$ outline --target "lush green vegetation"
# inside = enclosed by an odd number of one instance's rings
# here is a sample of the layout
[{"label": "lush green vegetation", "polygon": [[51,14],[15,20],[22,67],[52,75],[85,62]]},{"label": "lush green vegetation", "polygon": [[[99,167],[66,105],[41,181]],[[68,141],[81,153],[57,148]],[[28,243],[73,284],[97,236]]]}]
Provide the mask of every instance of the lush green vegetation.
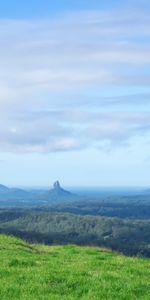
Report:
[{"label": "lush green vegetation", "polygon": [[[104,216],[113,217],[126,218],[149,219],[150,217],[150,195],[138,195],[136,196],[129,196],[123,197],[120,196],[104,197],[97,199],[80,199],[80,201],[66,202],[62,202],[58,204],[49,205],[49,207],[47,207],[47,210],[58,212],[67,212],[76,214],[87,215]],[[45,204],[44,210],[46,210],[46,206]]]},{"label": "lush green vegetation", "polygon": [[81,245],[94,245],[107,247],[121,252],[127,255],[135,256],[134,255],[150,257],[150,220],[144,220],[124,219],[95,216],[84,216],[66,213],[36,212],[38,211],[9,211],[1,211],[0,216],[0,231],[6,233],[10,233],[25,239],[31,242],[43,242],[47,244],[69,244],[71,243]]},{"label": "lush green vegetation", "polygon": [[89,300],[93,299],[97,300],[101,299],[116,300],[135,300],[133,299],[149,300],[150,290],[150,261],[146,259],[125,257],[100,248],[72,246],[58,246],[30,245],[17,238],[0,235],[0,299],[3,300],[61,300],[70,300],[77,299]]},{"label": "lush green vegetation", "polygon": [[116,196],[114,195],[108,197],[104,196],[97,198],[81,198],[62,189],[57,181],[51,191],[32,191],[28,192],[18,189],[10,189],[4,186],[0,186],[0,232],[5,233],[9,233],[34,243],[43,242],[50,245],[57,244],[65,244],[90,245],[107,247],[130,256],[141,256],[150,257],[150,199],[149,192],[141,195]]}]

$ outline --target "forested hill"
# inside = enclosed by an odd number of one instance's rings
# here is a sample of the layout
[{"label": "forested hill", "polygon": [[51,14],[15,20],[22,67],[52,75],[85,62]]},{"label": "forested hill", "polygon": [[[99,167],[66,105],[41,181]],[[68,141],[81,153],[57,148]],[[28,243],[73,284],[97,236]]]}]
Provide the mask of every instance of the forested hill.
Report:
[{"label": "forested hill", "polygon": [[67,244],[69,243],[81,245],[91,245],[104,246],[128,255],[134,255],[150,257],[150,220],[138,220],[113,218],[94,216],[84,216],[66,213],[59,213],[28,211],[23,212],[2,211],[0,214],[0,231],[4,233],[9,233],[23,238],[31,242],[43,242],[47,244]]},{"label": "forested hill", "polygon": [[150,293],[150,261],[146,259],[125,257],[112,252],[104,250],[100,248],[72,246],[56,246],[32,245],[18,239],[0,234],[0,300],[42,300],[76,300],[107,299],[116,300],[135,299],[148,300]]}]

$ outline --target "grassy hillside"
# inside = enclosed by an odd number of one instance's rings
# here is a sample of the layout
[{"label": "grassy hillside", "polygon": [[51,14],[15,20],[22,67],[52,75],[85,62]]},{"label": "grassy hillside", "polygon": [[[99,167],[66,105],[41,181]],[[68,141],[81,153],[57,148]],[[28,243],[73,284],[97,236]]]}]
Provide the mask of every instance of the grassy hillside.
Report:
[{"label": "grassy hillside", "polygon": [[0,235],[0,299],[3,300],[63,300],[79,299],[88,300],[97,300],[102,299],[107,300],[116,299],[133,300],[135,299],[150,300],[150,261],[146,259],[125,257],[114,253],[97,248],[72,246],[58,246],[30,245],[19,239],[3,235]]}]

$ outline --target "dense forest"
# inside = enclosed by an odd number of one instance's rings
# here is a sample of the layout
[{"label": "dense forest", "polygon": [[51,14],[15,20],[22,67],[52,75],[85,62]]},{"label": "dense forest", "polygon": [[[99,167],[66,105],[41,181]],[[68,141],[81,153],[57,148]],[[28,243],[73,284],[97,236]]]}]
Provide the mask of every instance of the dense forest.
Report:
[{"label": "dense forest", "polygon": [[124,219],[113,217],[92,216],[88,215],[85,216],[67,213],[49,212],[29,210],[4,210],[2,209],[0,213],[0,232],[12,234],[23,238],[31,242],[41,242],[47,244],[66,244],[91,245],[104,246],[123,253],[127,255],[134,255],[150,257],[150,220],[132,219]]},{"label": "dense forest", "polygon": [[116,195],[96,197],[93,196],[87,197],[80,196],[69,192],[63,189],[57,180],[52,189],[48,191],[36,190],[38,191],[26,191],[19,189],[12,189],[0,184],[0,233],[8,233],[23,238],[27,241],[37,243],[41,242],[47,244],[53,245],[58,244],[70,244],[102,246],[118,251],[127,255],[135,256],[133,255],[150,257],[150,195],[148,191],[138,195]]},{"label": "dense forest", "polygon": [[46,206],[48,205],[42,206],[41,205],[41,209],[54,212],[66,212],[76,214],[85,215],[104,216],[113,217],[126,218],[149,219],[150,217],[150,196],[146,196],[138,195],[139,196],[121,197],[106,197],[98,199],[84,199],[77,201],[57,203],[52,205]]}]

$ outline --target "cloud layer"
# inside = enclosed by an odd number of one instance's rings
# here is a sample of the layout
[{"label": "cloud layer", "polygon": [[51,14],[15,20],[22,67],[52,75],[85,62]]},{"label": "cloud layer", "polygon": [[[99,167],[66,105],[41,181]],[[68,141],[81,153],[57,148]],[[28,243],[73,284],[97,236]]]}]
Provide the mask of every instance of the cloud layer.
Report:
[{"label": "cloud layer", "polygon": [[[149,13],[144,9],[131,11],[122,9],[109,11],[85,11],[73,13],[69,12],[47,20],[0,20],[0,133],[0,151],[38,152],[67,151],[92,147],[114,146],[130,141],[134,137],[150,133],[150,112],[144,113],[144,108],[149,110],[150,100],[149,86],[150,82],[150,24]],[[141,106],[143,112],[136,112],[137,104]],[[114,89],[120,89],[120,94],[114,95]],[[103,95],[102,90],[109,91],[109,95]],[[130,106],[133,107],[130,113]],[[127,92],[129,88],[131,93]]]}]

